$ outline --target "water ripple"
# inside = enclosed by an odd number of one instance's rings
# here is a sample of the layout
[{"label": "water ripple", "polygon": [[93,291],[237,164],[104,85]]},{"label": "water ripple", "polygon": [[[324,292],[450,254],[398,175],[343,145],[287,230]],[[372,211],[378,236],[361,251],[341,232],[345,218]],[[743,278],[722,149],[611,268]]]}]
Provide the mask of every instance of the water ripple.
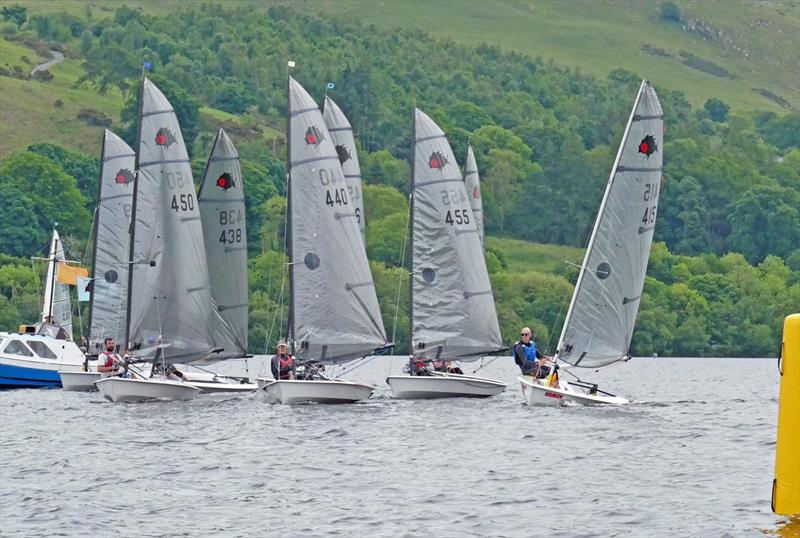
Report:
[{"label": "water ripple", "polygon": [[[404,362],[380,359],[352,373],[355,381],[379,384],[375,399],[354,406],[307,405],[294,407],[268,404],[261,394],[202,396],[191,402],[113,405],[92,394],[26,390],[0,393],[0,518],[3,536],[170,536],[393,537],[428,538],[561,536],[565,537],[752,536],[775,533],[782,521],[770,513],[769,500],[774,458],[778,379],[772,371],[729,360],[702,359],[692,363],[692,376],[686,376],[687,359],[634,360],[591,376],[634,402],[622,408],[530,408],[522,402],[512,363],[497,361],[481,373],[510,383],[507,392],[488,400],[397,401],[382,384],[387,372],[398,373]],[[748,392],[742,393],[740,371],[748,371]]]}]

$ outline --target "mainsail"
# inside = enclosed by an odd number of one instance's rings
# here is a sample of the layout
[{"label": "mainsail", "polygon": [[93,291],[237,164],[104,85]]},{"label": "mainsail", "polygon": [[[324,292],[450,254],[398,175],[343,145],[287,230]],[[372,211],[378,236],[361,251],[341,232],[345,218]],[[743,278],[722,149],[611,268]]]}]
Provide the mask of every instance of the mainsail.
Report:
[{"label": "mainsail", "polygon": [[188,155],[176,115],[170,103],[155,85],[145,77],[142,87],[138,149],[138,172],[135,189],[130,259],[131,263],[128,295],[129,321],[127,341],[139,360],[158,360],[166,363],[187,362],[207,358],[215,347],[211,336],[213,323],[224,323],[214,308],[205,255],[205,248],[199,210]]},{"label": "mainsail", "polygon": [[478,231],[482,246],[484,242],[484,219],[481,195],[479,174],[472,146],[470,144],[468,148],[464,174],[464,179],[466,190],[468,195],[475,220],[475,224]]},{"label": "mainsail", "polygon": [[247,352],[248,322],[248,293],[246,215],[244,190],[238,153],[224,130],[220,128],[212,152],[207,163],[198,196],[202,221],[212,294],[218,311],[226,323],[212,325],[213,339],[216,345],[224,350],[213,358],[218,359],[244,356]]},{"label": "mainsail", "polygon": [[343,169],[349,202],[353,209],[361,232],[362,237],[365,241],[365,223],[362,192],[362,179],[352,126],[340,108],[331,98],[326,95],[324,103],[323,116],[332,140],[337,155]]},{"label": "mainsail", "polygon": [[643,81],[638,94],[614,164],[594,227],[558,345],[557,358],[577,366],[596,367],[612,363],[627,356],[641,296],[656,219],[663,159],[663,113],[656,93],[649,81]]},{"label": "mainsail", "polygon": [[303,87],[290,77],[288,82],[289,104],[289,164],[289,241],[291,265],[290,335],[297,356],[332,363],[344,362],[369,354],[386,343],[385,333],[374,286],[354,206],[350,198],[339,158],[319,108]]},{"label": "mainsail", "polygon": [[491,287],[475,220],[463,179],[444,133],[425,113],[415,109],[415,126],[412,198],[412,270],[411,307],[412,347],[415,355],[432,359],[436,358],[470,360],[503,349]]},{"label": "mainsail", "polygon": [[135,173],[135,153],[123,140],[109,130],[105,130],[104,135],[98,186],[92,281],[92,290],[89,308],[89,350],[98,350],[106,337],[114,338],[115,342],[122,342],[125,337],[127,306],[129,235]]},{"label": "mainsail", "polygon": [[54,228],[48,260],[48,269],[46,278],[44,300],[42,312],[42,321],[60,325],[66,333],[69,340],[73,339],[72,328],[72,318],[69,285],[58,282],[58,267],[64,264],[65,258],[63,246],[58,233]]}]

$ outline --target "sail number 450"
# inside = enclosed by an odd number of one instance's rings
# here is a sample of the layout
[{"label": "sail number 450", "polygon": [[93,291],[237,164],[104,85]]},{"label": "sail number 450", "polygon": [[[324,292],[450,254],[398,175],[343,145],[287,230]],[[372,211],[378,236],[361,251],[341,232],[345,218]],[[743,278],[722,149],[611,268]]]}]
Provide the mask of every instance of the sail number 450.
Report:
[{"label": "sail number 450", "polygon": [[177,212],[182,211],[190,211],[194,210],[195,206],[194,196],[191,194],[182,194],[178,195],[173,195],[172,202],[171,200],[170,208]]}]

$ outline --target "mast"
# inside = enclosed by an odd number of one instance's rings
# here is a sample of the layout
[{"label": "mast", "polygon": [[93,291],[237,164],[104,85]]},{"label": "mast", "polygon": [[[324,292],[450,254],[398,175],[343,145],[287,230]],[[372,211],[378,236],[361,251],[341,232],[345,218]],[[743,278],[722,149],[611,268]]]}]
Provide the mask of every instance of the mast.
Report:
[{"label": "mast", "polygon": [[588,264],[590,255],[592,250],[602,217],[604,213],[613,182],[616,175],[619,164],[634,118],[643,91],[647,83],[647,80],[643,80],[631,111],[610,175],[586,250],[579,274],[558,342],[555,357],[556,361],[562,347],[564,338],[576,301]]},{"label": "mast", "polygon": [[295,330],[294,307],[294,273],[293,250],[292,219],[292,209],[291,168],[291,105],[290,78],[287,67],[286,91],[287,99],[287,117],[286,140],[287,164],[286,181],[287,203],[286,234],[287,254],[289,265],[289,304],[287,333],[287,338],[291,355],[295,355]]},{"label": "mast", "polygon": [[216,136],[212,145],[212,152],[209,157],[204,168],[202,179],[198,189],[198,193],[202,193],[205,182],[209,167],[211,166],[214,155],[214,150],[216,147],[220,137],[221,129],[218,129]]},{"label": "mast", "polygon": [[58,245],[60,237],[57,238],[57,233],[54,228],[54,236],[52,242],[52,246],[49,263],[52,267],[52,271],[49,271],[51,276],[50,287],[50,293],[47,318],[48,322],[53,323],[53,307],[55,291],[55,284],[57,267],[56,264],[56,254],[58,249]]},{"label": "mast", "polygon": [[131,211],[130,230],[130,240],[128,262],[128,277],[126,325],[126,349],[129,349],[130,345],[131,305],[133,294],[133,259],[134,253],[137,203],[139,179],[139,157],[141,149],[141,140],[142,114],[144,94],[144,84],[145,78],[143,73],[141,80],[137,122],[137,133],[135,157],[135,176]]},{"label": "mast", "polygon": [[409,339],[411,360],[410,371],[413,375],[413,358],[414,354],[413,339],[413,330],[414,326],[413,319],[413,279],[415,266],[414,263],[414,217],[415,181],[416,159],[416,106],[412,106],[412,140],[411,163],[411,185],[409,203],[409,213],[410,241],[409,245],[410,249],[409,293],[409,305],[408,309],[409,325]]},{"label": "mast", "polygon": [[97,201],[95,212],[95,219],[94,240],[92,252],[92,275],[91,279],[92,291],[90,295],[87,332],[86,336],[87,340],[87,348],[90,343],[95,293],[95,280],[97,276],[96,271],[97,243],[97,238],[99,231],[99,223],[101,211],[102,190],[104,161],[105,160],[106,130],[104,130],[101,148],[101,158],[98,176]]}]

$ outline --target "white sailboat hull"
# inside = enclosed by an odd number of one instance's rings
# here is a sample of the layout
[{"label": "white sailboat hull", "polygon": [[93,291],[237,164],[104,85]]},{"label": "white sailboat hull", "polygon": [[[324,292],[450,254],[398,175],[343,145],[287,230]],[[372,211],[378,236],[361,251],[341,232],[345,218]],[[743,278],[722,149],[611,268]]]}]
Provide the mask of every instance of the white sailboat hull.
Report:
[{"label": "white sailboat hull", "polygon": [[522,392],[529,406],[560,406],[570,402],[585,405],[624,405],[630,402],[626,399],[621,397],[601,394],[587,394],[574,389],[567,383],[559,382],[558,386],[552,387],[545,385],[541,380],[535,379],[531,376],[518,376]]},{"label": "white sailboat hull", "polygon": [[201,389],[183,382],[160,379],[134,379],[115,377],[107,377],[97,381],[95,385],[103,397],[110,401],[117,403],[138,403],[152,401],[182,401],[194,399]]},{"label": "white sailboat hull", "polygon": [[368,399],[374,391],[374,387],[343,380],[270,380],[266,382],[265,378],[259,378],[259,385],[263,385],[262,389],[270,401],[285,404],[310,403],[324,403],[328,404],[345,403],[353,403]]},{"label": "white sailboat hull", "polygon": [[212,373],[203,373],[187,372],[183,372],[183,381],[200,389],[202,394],[211,393],[234,393],[253,392],[259,388],[257,384],[253,383],[242,383],[238,379],[224,376],[219,376]]},{"label": "white sailboat hull", "polygon": [[441,374],[430,376],[389,376],[386,380],[391,387],[394,398],[401,399],[428,399],[458,397],[490,397],[502,393],[508,385],[504,383],[486,378],[457,374]]},{"label": "white sailboat hull", "polygon": [[202,394],[213,393],[243,393],[256,391],[258,388],[257,384],[251,383],[244,383],[220,381],[210,382],[200,382],[188,381],[188,383],[198,388]]},{"label": "white sailboat hull", "polygon": [[102,378],[102,374],[98,372],[64,371],[59,370],[59,374],[63,389],[69,391],[75,391],[92,392],[98,390],[94,383]]}]

